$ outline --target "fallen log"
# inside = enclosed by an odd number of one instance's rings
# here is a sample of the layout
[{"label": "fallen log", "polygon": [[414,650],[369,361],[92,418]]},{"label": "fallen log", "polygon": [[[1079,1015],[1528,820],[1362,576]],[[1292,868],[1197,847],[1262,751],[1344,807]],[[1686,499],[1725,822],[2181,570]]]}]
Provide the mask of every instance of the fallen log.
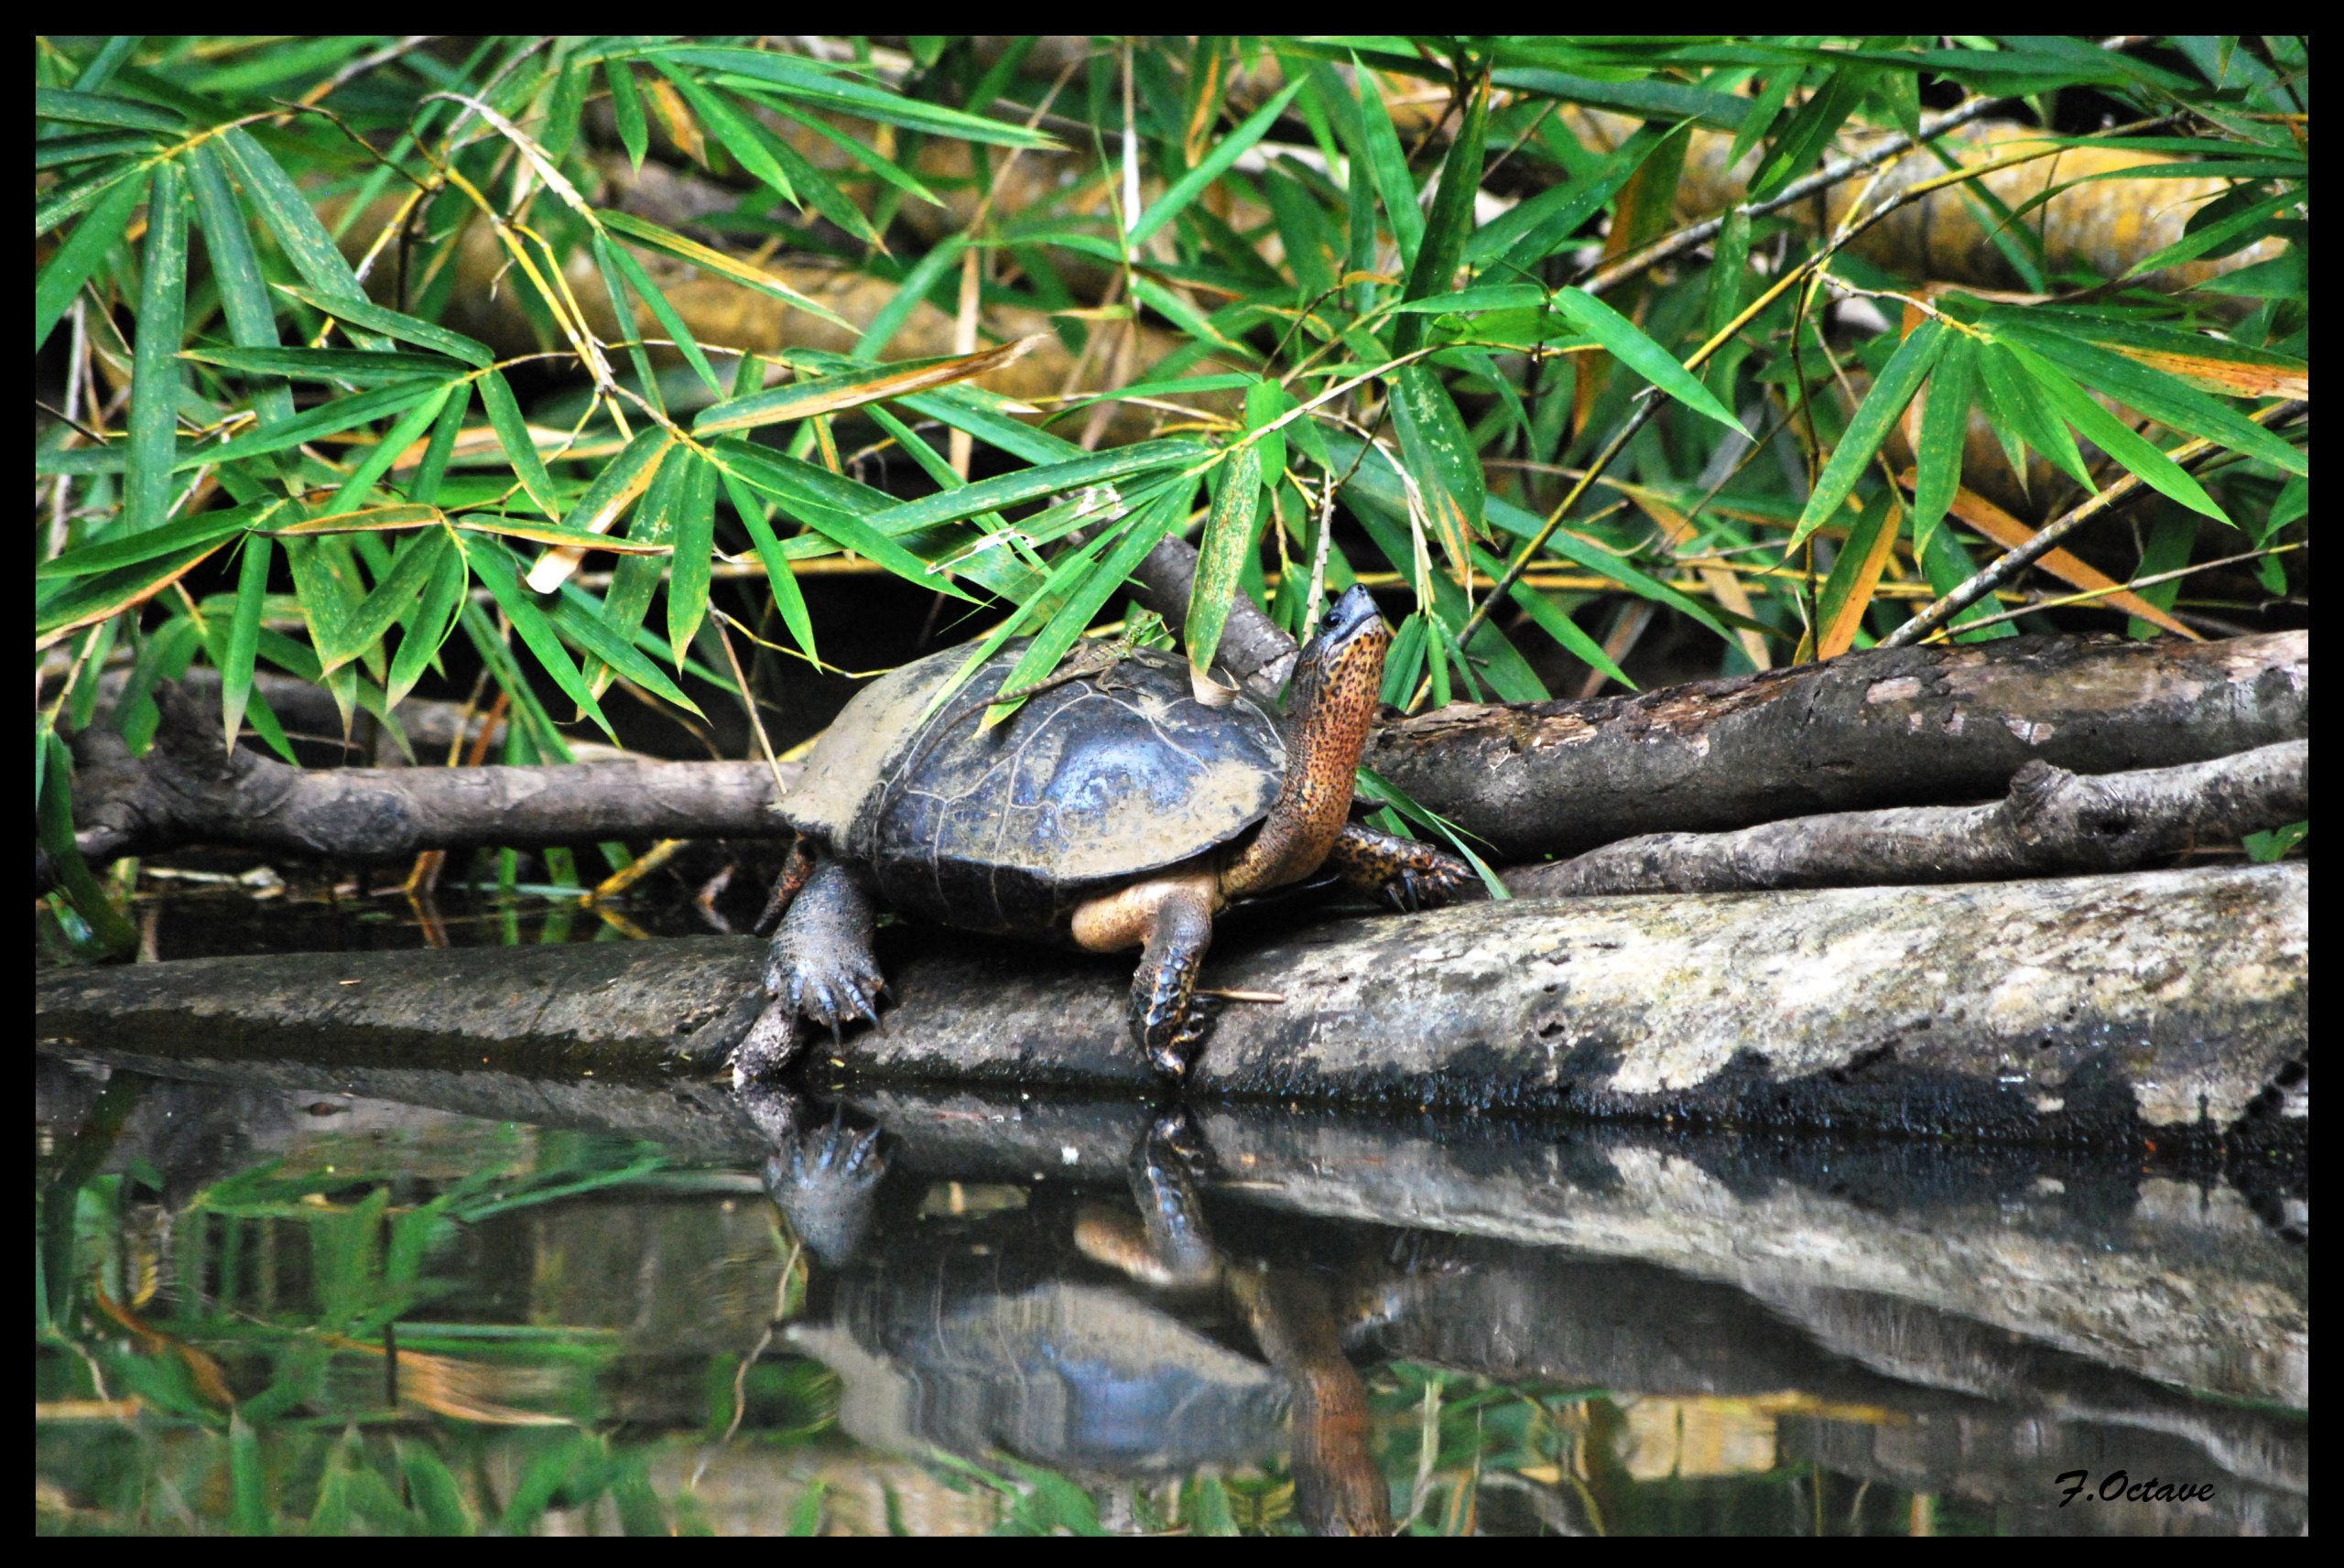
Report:
[{"label": "fallen log", "polygon": [[[1927,1134],[2102,1142],[2226,1139],[2299,1152],[2307,1122],[2307,868],[2300,863],[1962,886],[1477,903],[1408,918],[1338,919],[1299,925],[1283,904],[1232,912],[1204,977],[1209,988],[1281,998],[1221,1006],[1191,1086],[1200,1096],[1407,1108],[1441,1107],[1770,1128],[1865,1128]],[[709,939],[560,947],[209,959],[42,976],[37,1002],[43,1037],[103,1046],[194,1033],[208,1045],[309,1040],[328,1028],[351,1049],[456,1069],[548,1059],[575,1073],[638,1071],[666,1057],[718,1068],[761,1011],[763,943]],[[924,1080],[1132,1093],[1155,1087],[1124,1032],[1128,963],[902,924],[882,930],[879,952],[902,1000],[878,1029],[806,1054],[839,1082]]]},{"label": "fallen log", "polygon": [[1615,842],[1566,862],[1515,869],[1505,879],[1516,895],[1568,897],[1619,893],[1966,881],[2132,869],[2201,844],[2227,844],[2308,816],[2308,741],[2294,741],[2181,766],[2092,776],[2073,773],[2037,760],[2021,768],[2005,799],[1988,806],[1900,808],[1793,818],[1726,833],[1645,835]]},{"label": "fallen log", "polygon": [[163,693],[165,720],[149,752],[136,758],[112,730],[90,730],[75,737],[77,848],[92,863],[193,844],[238,845],[349,863],[396,862],[425,850],[493,847],[539,848],[606,839],[786,836],[788,829],[774,807],[773,772],[761,762],[672,762],[635,760],[543,766],[296,768],[250,747],[222,747],[215,693],[192,683]]},{"label": "fallen log", "polygon": [[2001,795],[2021,766],[2036,760],[2082,774],[2173,766],[2308,737],[2308,632],[2288,632],[2201,643],[2037,637],[1857,653],[1824,663],[1617,697],[1497,706],[1458,704],[1379,729],[1363,761],[1379,774],[1491,845],[1496,860],[1575,853],[1643,832],[1720,829],[1829,811],[1984,800]]}]

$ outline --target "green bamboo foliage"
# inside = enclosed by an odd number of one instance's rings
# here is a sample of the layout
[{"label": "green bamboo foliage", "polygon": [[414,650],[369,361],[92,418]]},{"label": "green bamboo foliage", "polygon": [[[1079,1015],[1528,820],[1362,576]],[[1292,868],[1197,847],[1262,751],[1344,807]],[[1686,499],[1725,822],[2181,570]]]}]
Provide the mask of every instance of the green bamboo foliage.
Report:
[{"label": "green bamboo foliage", "polygon": [[[1031,633],[1043,671],[1102,614],[1149,548],[1187,535],[1204,556],[1187,643],[1202,671],[1239,592],[1303,633],[1314,584],[1390,583],[1394,701],[1544,698],[1563,656],[1625,682],[1606,631],[1634,599],[1716,636],[1720,672],[1747,667],[1746,637],[1784,660],[1826,619],[1861,646],[2005,546],[1976,527],[1980,421],[2046,507],[2130,479],[2161,572],[2248,551],[2276,594],[2308,514],[2305,435],[2272,412],[2307,386],[2306,54],[2299,40],[2179,38],[2114,50],[2070,38],[1163,38],[822,44],[608,37],[430,43],[44,39],[36,45],[36,356],[60,413],[37,437],[36,650],[90,680],[104,650],[163,647],[220,665],[226,719],[279,744],[255,670],[324,682],[345,705],[389,714],[459,634],[481,649],[543,754],[564,745],[525,676],[538,670],[589,719],[614,678],[685,707],[683,677],[729,687],[713,627],[760,624],[813,660],[824,611],[796,574],[841,555],[962,602],[990,642]],[[1862,246],[1865,219],[1924,175],[1870,184],[1883,136],[1926,141],[1926,173],[2010,273],[1999,293]],[[2055,204],[2122,189],[2135,207],[2171,189],[2185,231],[2111,261],[2057,241]],[[1991,186],[1983,167],[2026,157],[1938,124],[1947,104],[2050,121],[2032,186]],[[1676,189],[1643,249],[1608,243],[1625,205]],[[967,303],[979,331],[941,352],[896,346]],[[689,201],[631,201],[615,178],[656,167]],[[990,390],[1020,353],[1058,394]],[[491,300],[533,348],[472,329]],[[1687,563],[1739,573],[1731,605]],[[1985,605],[1951,634],[2007,634]],[[762,568],[746,591],[719,561]]]}]

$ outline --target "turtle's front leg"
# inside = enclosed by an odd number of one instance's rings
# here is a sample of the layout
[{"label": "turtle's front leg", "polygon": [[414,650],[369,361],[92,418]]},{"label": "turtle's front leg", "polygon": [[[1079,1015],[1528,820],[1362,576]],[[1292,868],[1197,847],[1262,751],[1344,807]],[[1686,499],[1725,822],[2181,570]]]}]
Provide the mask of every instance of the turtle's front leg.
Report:
[{"label": "turtle's front leg", "polygon": [[1356,823],[1345,823],[1325,862],[1346,884],[1405,914],[1448,904],[1477,881],[1471,868],[1460,859],[1426,844],[1386,834]]},{"label": "turtle's front leg", "polygon": [[1193,993],[1211,939],[1212,903],[1201,890],[1184,886],[1171,892],[1156,903],[1154,921],[1132,987],[1130,1022],[1135,1043],[1153,1067],[1175,1083],[1185,1079],[1201,1037],[1203,1022]]},{"label": "turtle's front leg", "polygon": [[856,870],[817,852],[816,861],[801,890],[789,904],[769,951],[764,978],[768,992],[807,1017],[828,1027],[837,1041],[841,1021],[853,1018],[876,1019],[876,999],[885,984],[873,948],[874,918],[872,899]]},{"label": "turtle's front leg", "polygon": [[1152,1066],[1175,1082],[1185,1077],[1203,1028],[1193,993],[1211,938],[1211,921],[1219,902],[1217,880],[1209,870],[1161,875],[1091,900],[1075,911],[1070,932],[1077,945],[1092,952],[1112,952],[1145,944],[1142,959],[1134,978],[1128,1016],[1134,1040]]}]

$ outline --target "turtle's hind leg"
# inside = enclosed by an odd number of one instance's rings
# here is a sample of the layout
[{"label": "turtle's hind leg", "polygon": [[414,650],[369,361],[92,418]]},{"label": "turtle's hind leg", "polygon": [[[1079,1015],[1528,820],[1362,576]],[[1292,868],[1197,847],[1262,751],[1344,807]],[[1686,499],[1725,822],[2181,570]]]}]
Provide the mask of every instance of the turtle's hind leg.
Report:
[{"label": "turtle's hind leg", "polygon": [[1447,904],[1477,882],[1473,871],[1462,860],[1425,844],[1386,834],[1353,822],[1345,824],[1325,862],[1349,886],[1379,899],[1390,907],[1405,914]]},{"label": "turtle's hind leg", "polygon": [[810,879],[818,862],[811,843],[801,835],[795,838],[783,870],[773,884],[767,903],[751,929],[757,935],[767,935],[787,913]]},{"label": "turtle's hind leg", "polygon": [[857,870],[817,853],[801,890],[789,903],[769,951],[764,977],[767,991],[797,1011],[828,1027],[837,1041],[841,1021],[855,1018],[877,1019],[876,1001],[884,983],[873,946],[874,915],[872,900]]}]

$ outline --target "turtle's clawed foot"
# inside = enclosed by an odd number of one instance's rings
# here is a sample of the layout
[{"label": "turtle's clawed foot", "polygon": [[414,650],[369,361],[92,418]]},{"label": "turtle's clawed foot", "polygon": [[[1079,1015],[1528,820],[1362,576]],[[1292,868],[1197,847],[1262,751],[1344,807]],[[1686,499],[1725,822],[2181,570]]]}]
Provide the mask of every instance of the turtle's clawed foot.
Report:
[{"label": "turtle's clawed foot", "polygon": [[841,1024],[854,1019],[877,1021],[877,1002],[885,982],[869,952],[856,951],[841,945],[816,945],[813,951],[805,950],[786,927],[769,953],[765,973],[766,989],[774,996],[786,998],[795,1011],[830,1030],[836,1043],[841,1036]]},{"label": "turtle's clawed foot", "polygon": [[836,1119],[830,1126],[800,1131],[779,1143],[766,1161],[764,1178],[768,1190],[803,1241],[825,1262],[841,1263],[854,1253],[867,1230],[877,1188],[888,1167],[876,1130],[851,1133]]},{"label": "turtle's clawed foot", "polygon": [[1211,935],[1211,892],[1192,880],[1165,884],[1156,904],[1142,959],[1134,975],[1128,1016],[1134,1043],[1154,1069],[1175,1085],[1184,1082],[1195,1059],[1207,1025],[1207,1011],[1195,989]]},{"label": "turtle's clawed foot", "polygon": [[872,920],[869,898],[852,873],[833,861],[820,861],[808,876],[804,889],[792,902],[768,952],[764,977],[766,990],[796,1012],[829,1029],[836,1044],[846,1020],[877,1020],[877,1000],[885,983],[872,948]]},{"label": "turtle's clawed foot", "polygon": [[1445,906],[1477,881],[1473,872],[1465,861],[1427,850],[1428,864],[1410,864],[1400,869],[1379,891],[1384,903],[1404,914]]},{"label": "turtle's clawed foot", "polygon": [[1476,884],[1478,880],[1470,867],[1462,860],[1418,844],[1414,852],[1404,857],[1380,892],[1384,903],[1404,914],[1442,907]]},{"label": "turtle's clawed foot", "polygon": [[1142,1053],[1158,1074],[1176,1085],[1185,1082],[1210,1025],[1210,1011],[1204,999],[1189,995],[1182,1007],[1159,1018],[1151,1014],[1134,1017],[1134,1032]]},{"label": "turtle's clawed foot", "polygon": [[1355,823],[1346,825],[1329,854],[1329,862],[1344,882],[1403,914],[1447,905],[1477,884],[1477,875],[1464,860],[1421,842],[1401,838]]}]

